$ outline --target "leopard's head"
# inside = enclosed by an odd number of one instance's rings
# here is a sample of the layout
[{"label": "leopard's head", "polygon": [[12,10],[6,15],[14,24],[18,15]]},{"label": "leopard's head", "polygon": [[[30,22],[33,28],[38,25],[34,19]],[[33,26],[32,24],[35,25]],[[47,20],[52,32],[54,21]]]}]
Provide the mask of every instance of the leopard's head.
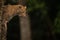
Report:
[{"label": "leopard's head", "polygon": [[22,16],[26,16],[26,10],[27,12],[26,7],[27,6],[24,6],[20,5],[19,7],[20,15]]}]

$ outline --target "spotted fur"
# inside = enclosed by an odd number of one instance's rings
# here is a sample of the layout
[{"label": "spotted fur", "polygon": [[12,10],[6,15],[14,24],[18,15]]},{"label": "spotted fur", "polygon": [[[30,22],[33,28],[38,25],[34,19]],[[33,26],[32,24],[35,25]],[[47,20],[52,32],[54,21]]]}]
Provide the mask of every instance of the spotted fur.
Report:
[{"label": "spotted fur", "polygon": [[26,6],[18,5],[7,5],[4,9],[3,13],[4,11],[3,16],[3,21],[7,21],[10,20],[13,16],[17,15],[22,16],[26,16]]}]

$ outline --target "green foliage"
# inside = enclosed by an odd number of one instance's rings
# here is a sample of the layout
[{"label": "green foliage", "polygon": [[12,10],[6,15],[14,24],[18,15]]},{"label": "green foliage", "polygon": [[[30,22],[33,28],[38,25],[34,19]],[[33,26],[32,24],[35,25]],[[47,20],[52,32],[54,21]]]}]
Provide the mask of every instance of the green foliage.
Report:
[{"label": "green foliage", "polygon": [[45,16],[46,16],[47,13],[46,4],[44,1],[38,0],[29,0],[27,4],[28,10],[27,8],[28,13],[36,9],[40,9],[42,13],[41,16],[42,14],[41,18],[43,18]]},{"label": "green foliage", "polygon": [[42,8],[40,9],[44,9],[45,5],[45,2],[40,2],[40,3],[36,0],[29,0],[28,3],[28,10],[31,11],[35,9]]},{"label": "green foliage", "polygon": [[57,16],[55,20],[55,31],[58,33],[60,33],[60,11],[59,11]]}]

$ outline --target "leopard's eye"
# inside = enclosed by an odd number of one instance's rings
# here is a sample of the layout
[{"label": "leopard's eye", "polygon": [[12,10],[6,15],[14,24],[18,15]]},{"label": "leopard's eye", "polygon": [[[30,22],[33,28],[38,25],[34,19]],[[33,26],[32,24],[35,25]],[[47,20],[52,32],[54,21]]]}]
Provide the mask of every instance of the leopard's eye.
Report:
[{"label": "leopard's eye", "polygon": [[18,7],[21,8],[21,6]]}]

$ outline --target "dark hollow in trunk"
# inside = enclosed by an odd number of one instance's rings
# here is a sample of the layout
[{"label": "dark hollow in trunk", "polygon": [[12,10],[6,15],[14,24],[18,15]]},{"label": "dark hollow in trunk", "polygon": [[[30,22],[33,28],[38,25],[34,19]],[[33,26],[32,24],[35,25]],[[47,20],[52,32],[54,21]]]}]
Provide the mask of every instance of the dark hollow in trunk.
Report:
[{"label": "dark hollow in trunk", "polygon": [[7,32],[7,40],[20,40],[20,28],[19,24],[20,26],[19,22],[19,18],[20,17],[16,16],[12,18],[7,25],[7,29],[8,27]]}]

